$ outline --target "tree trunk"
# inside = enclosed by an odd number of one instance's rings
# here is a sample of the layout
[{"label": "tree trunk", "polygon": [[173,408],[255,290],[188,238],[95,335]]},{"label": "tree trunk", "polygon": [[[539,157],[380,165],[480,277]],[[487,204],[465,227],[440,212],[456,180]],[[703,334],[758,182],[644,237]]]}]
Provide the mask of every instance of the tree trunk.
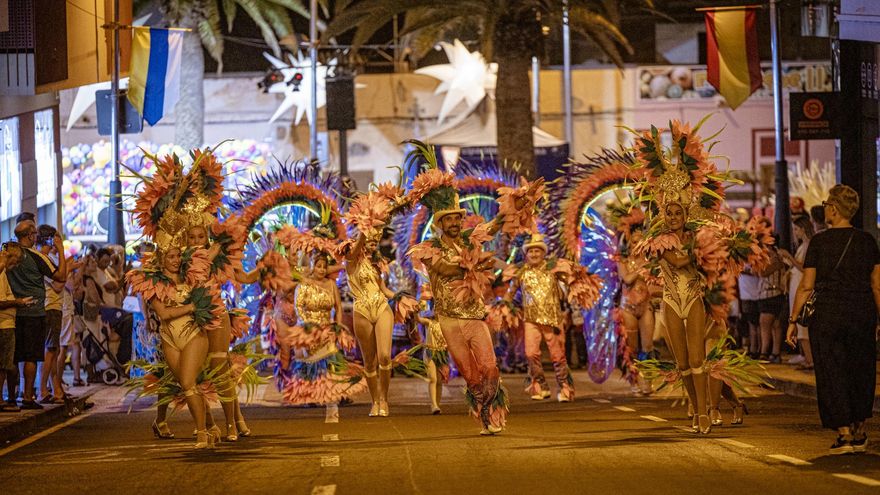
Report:
[{"label": "tree trunk", "polygon": [[196,23],[189,19],[184,19],[183,25],[194,30],[185,34],[183,43],[179,99],[175,107],[175,143],[187,150],[204,146],[204,54],[201,40],[196,29]]},{"label": "tree trunk", "polygon": [[533,179],[536,175],[536,167],[533,138],[533,117],[530,103],[531,93],[528,73],[531,66],[531,57],[535,44],[532,42],[535,28],[532,24],[533,19],[503,19],[496,28],[494,44],[495,59],[498,64],[498,74],[496,88],[496,107],[498,159],[510,166],[519,166],[521,174]]}]

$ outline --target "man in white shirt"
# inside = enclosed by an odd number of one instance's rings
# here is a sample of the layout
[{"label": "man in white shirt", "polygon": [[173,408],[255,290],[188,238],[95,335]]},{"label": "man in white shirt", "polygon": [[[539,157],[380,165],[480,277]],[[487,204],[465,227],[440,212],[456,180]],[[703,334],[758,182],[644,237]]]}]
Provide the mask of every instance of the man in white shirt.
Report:
[{"label": "man in white shirt", "polygon": [[[33,298],[16,298],[10,288],[6,274],[6,269],[13,267],[19,263],[23,255],[22,247],[16,242],[9,242],[4,244],[0,256],[0,394],[2,394],[3,384],[7,382],[8,400],[0,405],[0,412],[19,412],[20,410],[16,402],[16,390],[17,380],[13,380],[12,376],[17,376],[14,358],[15,344],[15,315],[18,307],[28,305],[33,302]],[[7,372],[9,372],[10,380],[6,382]]]}]

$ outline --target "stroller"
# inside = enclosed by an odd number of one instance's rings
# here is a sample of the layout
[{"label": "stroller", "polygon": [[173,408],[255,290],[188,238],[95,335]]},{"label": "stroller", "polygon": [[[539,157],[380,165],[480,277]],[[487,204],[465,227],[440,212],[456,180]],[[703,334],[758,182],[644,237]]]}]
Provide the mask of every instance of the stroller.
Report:
[{"label": "stroller", "polygon": [[[82,345],[87,360],[94,369],[96,374],[100,373],[101,381],[108,385],[120,384],[128,377],[124,364],[130,360],[132,345],[132,333],[133,317],[129,312],[116,308],[100,308],[100,318],[102,323],[100,331],[101,335],[95,335],[93,331],[85,331],[82,340]],[[112,350],[110,337],[111,331],[120,337],[118,348],[116,352]]]}]

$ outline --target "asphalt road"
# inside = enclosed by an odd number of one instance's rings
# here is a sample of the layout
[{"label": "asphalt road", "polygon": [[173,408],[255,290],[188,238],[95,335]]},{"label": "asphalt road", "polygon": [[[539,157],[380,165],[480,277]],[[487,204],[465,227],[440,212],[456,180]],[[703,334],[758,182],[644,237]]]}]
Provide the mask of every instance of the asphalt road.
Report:
[{"label": "asphalt road", "polygon": [[[672,494],[695,493],[718,494],[787,493],[797,494],[880,493],[880,430],[873,424],[869,432],[872,442],[866,455],[827,456],[834,434],[820,428],[814,402],[766,392],[747,399],[750,411],[743,426],[724,426],[705,438],[680,429],[688,424],[683,407],[673,407],[671,397],[634,398],[621,383],[589,384],[578,374],[578,400],[572,403],[532,402],[520,391],[521,375],[505,377],[514,398],[507,431],[495,437],[478,437],[478,425],[466,415],[458,379],[446,391],[442,416],[429,415],[425,385],[413,379],[394,379],[390,418],[368,418],[366,399],[340,409],[339,422],[328,422],[324,410],[281,407],[264,400],[245,409],[254,437],[219,445],[214,451],[193,451],[189,416],[182,410],[170,422],[179,439],[156,441],[149,430],[154,411],[142,406],[127,414],[128,406],[120,402],[118,388],[96,397],[100,405],[85,415],[0,450],[0,494],[217,494],[530,494]],[[731,410],[722,410],[729,422]]]}]

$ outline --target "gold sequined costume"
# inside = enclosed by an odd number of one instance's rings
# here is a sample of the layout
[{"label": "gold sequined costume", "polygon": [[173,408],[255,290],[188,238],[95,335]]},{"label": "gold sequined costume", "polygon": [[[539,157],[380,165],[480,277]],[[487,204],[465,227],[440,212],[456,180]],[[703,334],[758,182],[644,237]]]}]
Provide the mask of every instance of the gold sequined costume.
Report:
[{"label": "gold sequined costume", "polygon": [[325,288],[313,283],[302,283],[296,288],[295,305],[298,318],[300,323],[309,323],[323,325],[328,325],[332,323],[332,312],[335,306],[334,294]]},{"label": "gold sequined costume", "polygon": [[693,305],[701,301],[703,289],[701,280],[696,268],[692,263],[680,268],[676,268],[662,258],[660,262],[661,274],[664,281],[662,298],[667,308],[671,309],[681,319],[686,319]]},{"label": "gold sequined costume", "polygon": [[[199,334],[199,330],[194,324],[192,318],[192,314],[189,313],[185,315],[166,322],[162,322],[160,329],[160,336],[163,342],[167,344],[170,348],[180,351],[194,338]],[[180,283],[176,285],[176,298],[172,301],[163,301],[168,308],[181,306],[188,297],[191,290],[190,286],[184,283]]]},{"label": "gold sequined costume", "polygon": [[390,312],[390,307],[380,287],[379,272],[373,264],[367,259],[361,259],[352,272],[350,263],[347,272],[350,291],[354,300],[353,311],[359,314],[374,324],[378,321],[379,317],[386,309]]},{"label": "gold sequined costume", "polygon": [[524,318],[526,322],[534,323],[560,329],[562,328],[562,314],[560,308],[561,293],[556,276],[544,266],[525,266],[519,276],[522,289],[522,302]]},{"label": "gold sequined costume", "polygon": [[[434,310],[437,315],[451,318],[462,319],[483,320],[486,315],[485,305],[483,300],[477,299],[470,301],[466,304],[462,304],[456,301],[448,284],[455,278],[441,275],[432,271],[429,276],[434,297]],[[444,243],[440,248],[443,254],[443,261],[452,264],[454,258],[457,254],[455,248]]]}]

